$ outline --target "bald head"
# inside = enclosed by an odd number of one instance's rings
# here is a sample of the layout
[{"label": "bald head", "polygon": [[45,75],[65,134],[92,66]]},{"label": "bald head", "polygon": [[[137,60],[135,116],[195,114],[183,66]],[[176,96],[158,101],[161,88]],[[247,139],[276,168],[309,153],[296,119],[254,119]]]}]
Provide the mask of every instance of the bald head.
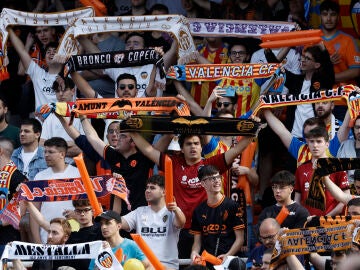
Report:
[{"label": "bald head", "polygon": [[278,222],[277,223],[276,219],[272,218],[267,218],[263,220],[260,226],[260,230],[263,229],[263,230],[266,229],[273,229],[277,231],[281,230],[280,229],[280,226]]},{"label": "bald head", "polygon": [[280,229],[280,226],[277,221],[273,218],[267,218],[262,221],[262,222],[259,229],[259,238],[266,248],[273,248],[275,244],[278,233]]},{"label": "bald head", "polygon": [[13,142],[9,139],[4,137],[0,137],[0,144],[1,154],[5,157],[9,159],[11,158],[12,153],[14,149],[14,147]]}]

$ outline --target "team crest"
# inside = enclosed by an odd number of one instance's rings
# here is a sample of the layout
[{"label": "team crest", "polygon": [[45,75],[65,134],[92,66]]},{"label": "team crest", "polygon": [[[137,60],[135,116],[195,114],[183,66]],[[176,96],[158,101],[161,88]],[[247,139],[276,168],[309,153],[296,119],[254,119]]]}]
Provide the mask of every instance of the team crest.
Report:
[{"label": "team crest", "polygon": [[99,264],[104,267],[107,268],[111,268],[113,264],[113,259],[110,253],[106,251],[103,252],[99,254],[97,259]]},{"label": "team crest", "polygon": [[141,77],[143,80],[147,79],[148,75],[148,73],[146,72],[141,72]]},{"label": "team crest", "polygon": [[122,53],[118,54],[117,53],[114,57],[114,62],[117,64],[119,64],[123,62],[125,55]]},{"label": "team crest", "polygon": [[163,216],[163,219],[162,219],[165,224],[168,219],[168,215]]}]

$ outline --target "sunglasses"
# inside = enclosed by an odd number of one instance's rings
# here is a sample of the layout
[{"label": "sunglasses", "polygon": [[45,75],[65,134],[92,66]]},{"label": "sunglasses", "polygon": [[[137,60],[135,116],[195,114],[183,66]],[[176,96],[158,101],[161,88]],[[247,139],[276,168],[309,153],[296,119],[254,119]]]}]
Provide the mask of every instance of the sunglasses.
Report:
[{"label": "sunglasses", "polygon": [[123,90],[125,90],[126,86],[129,90],[132,90],[136,87],[135,86],[134,84],[120,84],[118,88],[118,89]]},{"label": "sunglasses", "polygon": [[218,102],[216,103],[217,107],[222,107],[223,105],[225,109],[226,108],[230,106],[230,105],[234,103],[228,102]]}]

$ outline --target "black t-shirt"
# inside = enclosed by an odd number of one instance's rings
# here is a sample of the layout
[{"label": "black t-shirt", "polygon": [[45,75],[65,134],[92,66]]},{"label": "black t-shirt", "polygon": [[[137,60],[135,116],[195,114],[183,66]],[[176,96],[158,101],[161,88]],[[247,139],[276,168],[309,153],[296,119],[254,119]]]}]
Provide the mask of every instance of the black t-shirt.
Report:
[{"label": "black t-shirt", "polygon": [[[240,218],[241,214],[240,215],[241,210],[238,203],[226,197],[224,197],[222,201],[215,205],[208,205],[206,201],[202,203],[194,210],[192,218],[191,228],[190,232],[194,234],[201,233],[202,244],[202,248],[211,254],[216,256],[227,253],[235,241],[235,235],[234,230],[244,229],[244,221]],[[218,242],[218,249],[215,255],[215,253],[217,244]]]},{"label": "black t-shirt", "polygon": [[[118,173],[122,175],[125,180],[128,190],[130,191],[129,196],[129,201],[131,205],[131,209],[135,209],[140,206],[148,205],[145,198],[145,194],[146,182],[149,176],[149,173],[155,164],[151,161],[140,152],[139,151],[132,155],[126,158],[112,147],[107,146],[104,151],[104,159],[110,164],[112,172]],[[122,215],[128,213],[127,206],[122,199]]]}]

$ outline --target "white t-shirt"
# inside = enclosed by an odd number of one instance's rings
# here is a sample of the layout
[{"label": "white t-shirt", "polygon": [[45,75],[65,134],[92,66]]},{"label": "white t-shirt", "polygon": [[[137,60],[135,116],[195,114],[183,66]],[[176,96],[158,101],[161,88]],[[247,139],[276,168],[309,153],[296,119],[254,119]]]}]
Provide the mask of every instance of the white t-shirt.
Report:
[{"label": "white t-shirt", "polygon": [[31,61],[29,66],[26,72],[30,77],[33,83],[35,95],[35,109],[42,105],[54,102],[58,102],[57,101],[55,93],[52,88],[53,82],[55,81],[57,74],[51,74],[46,71],[40,67],[33,61]]},{"label": "white t-shirt", "polygon": [[[284,66],[285,69],[295,74],[299,74],[301,73],[300,66],[300,55],[296,50],[292,49],[290,49],[290,50],[285,58],[286,59],[286,63]],[[250,63],[267,63],[267,61],[264,53],[264,49],[260,49],[252,54],[251,60]],[[268,80],[261,86],[261,90],[264,90],[267,86],[269,82],[269,80]],[[272,51],[276,56],[280,51],[281,49],[272,49]],[[284,85],[284,89],[285,93],[284,94],[288,91]]]},{"label": "white t-shirt", "polygon": [[[148,65],[132,67],[122,68],[115,68],[105,69],[105,73],[115,82],[115,97],[118,97],[116,90],[117,88],[116,81],[120,74],[127,73],[135,76],[137,81],[137,88],[138,90],[137,97],[145,97],[145,91],[149,83],[151,75],[154,65],[149,63]],[[166,78],[161,79],[158,71],[156,71],[155,84],[158,85],[157,90],[157,96],[162,96],[162,91],[165,90]]]},{"label": "white t-shirt", "polygon": [[[73,141],[73,140],[64,129],[60,121],[55,115],[56,114],[50,114],[45,120],[42,126],[41,140],[42,139],[46,140],[55,137],[60,137],[67,141]],[[81,122],[79,118],[74,118],[73,125],[80,133],[80,134],[84,135],[85,134],[82,127]]]},{"label": "white t-shirt", "polygon": [[[62,214],[64,210],[68,209],[73,210],[74,208],[71,200],[67,201],[61,201],[47,202],[43,202],[41,208],[41,212],[45,219],[49,221],[54,218],[59,217],[63,217]],[[60,173],[54,173],[51,167],[48,168],[38,173],[34,178],[34,180],[45,180],[58,179],[75,178],[80,177],[80,173],[76,167],[69,165],[67,165],[66,169]],[[47,243],[47,232],[41,228],[40,231],[40,235],[42,243]]]},{"label": "white t-shirt", "polygon": [[[292,131],[291,134],[296,137],[298,138],[302,138],[303,136],[303,125],[305,121],[306,120],[311,117],[314,117],[314,113],[312,104],[304,104],[302,105],[297,105],[295,112],[295,118]],[[304,80],[302,85],[301,94],[309,94],[311,82],[311,80]]]},{"label": "white t-shirt", "polygon": [[26,176],[27,176],[29,168],[29,166],[30,162],[37,152],[38,150],[38,148],[37,148],[32,152],[24,152],[24,150],[22,147],[21,154],[21,158],[23,162],[23,168],[22,173]]},{"label": "white t-shirt", "polygon": [[179,268],[178,252],[177,245],[178,242],[180,229],[174,225],[175,214],[167,209],[166,206],[156,213],[148,206],[138,207],[138,208],[124,216],[123,217],[129,225],[131,230],[135,229],[137,233],[141,235],[144,240],[165,267],[177,269]]}]

